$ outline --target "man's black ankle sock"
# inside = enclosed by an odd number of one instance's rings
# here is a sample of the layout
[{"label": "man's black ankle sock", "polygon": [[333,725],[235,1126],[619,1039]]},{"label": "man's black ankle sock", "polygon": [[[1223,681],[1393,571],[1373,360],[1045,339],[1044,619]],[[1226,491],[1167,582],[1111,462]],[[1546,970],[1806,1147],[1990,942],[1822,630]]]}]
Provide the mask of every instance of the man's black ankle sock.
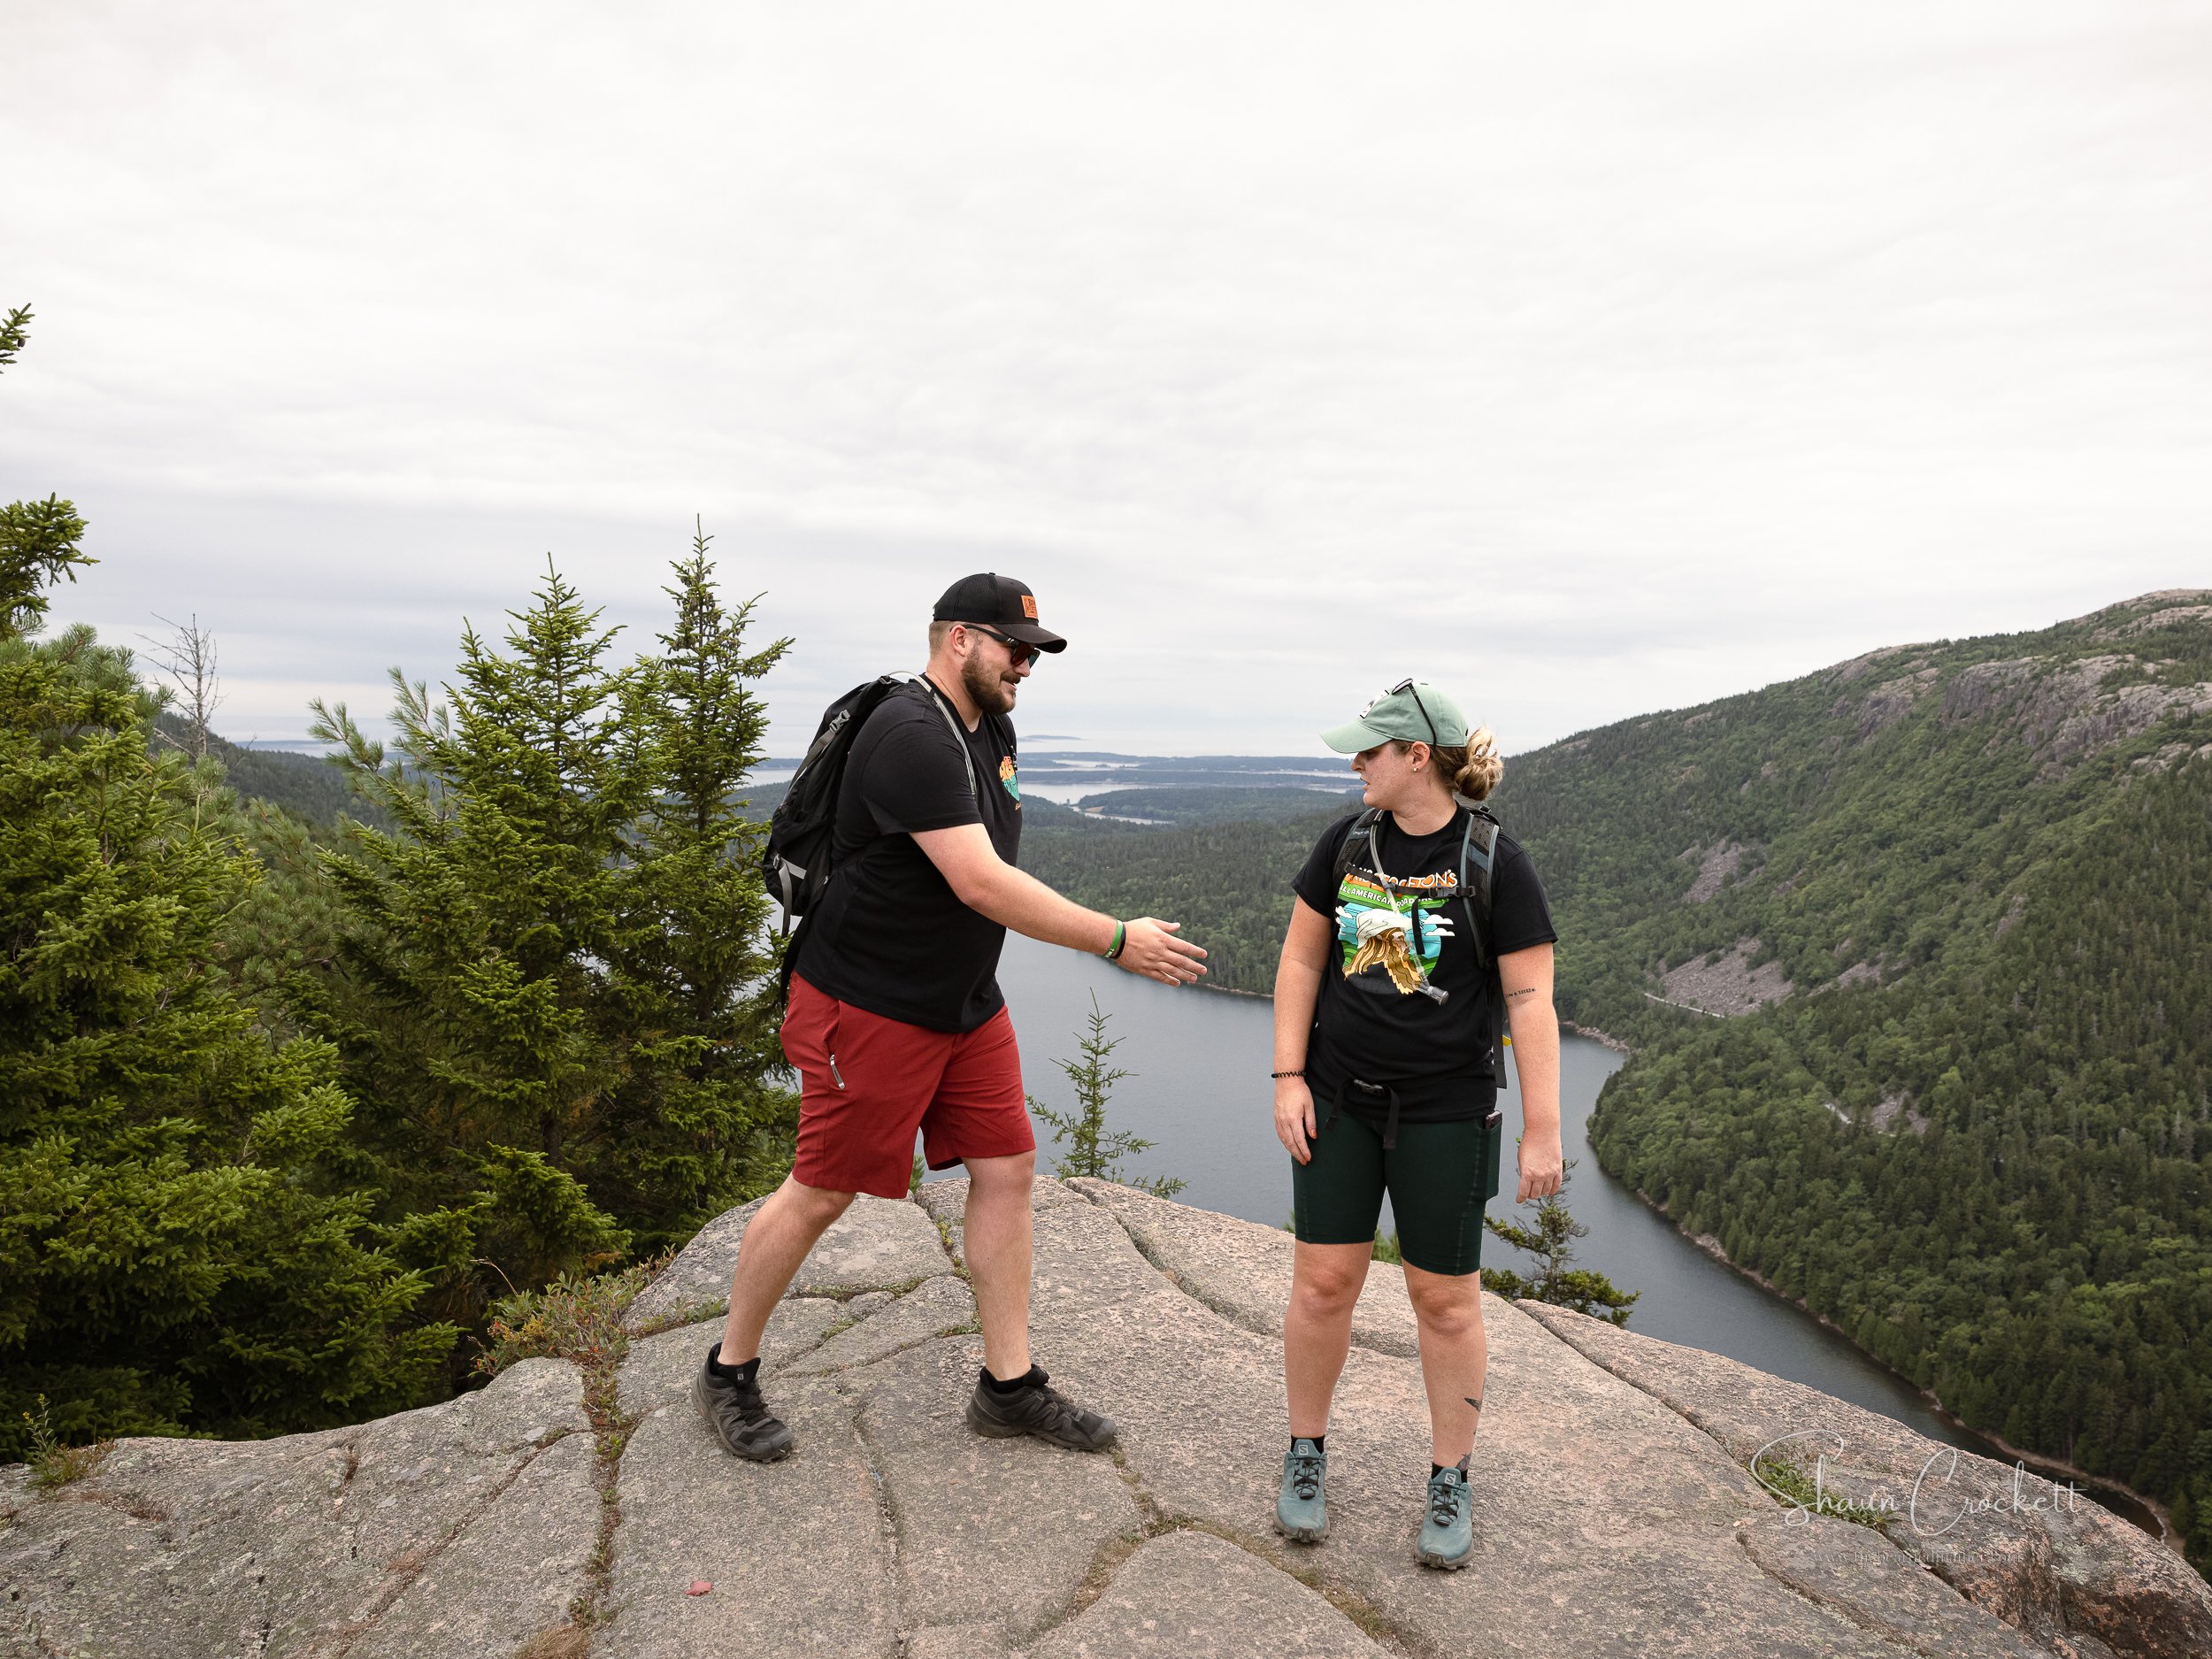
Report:
[{"label": "man's black ankle sock", "polygon": [[1025,1372],[1011,1380],[1002,1381],[993,1375],[987,1366],[981,1369],[981,1380],[994,1393],[1003,1395],[1011,1394],[1035,1386],[1039,1379],[1037,1369],[1033,1363]]},{"label": "man's black ankle sock", "polygon": [[1430,1479],[1432,1479],[1448,1467],[1455,1468],[1462,1475],[1463,1479],[1468,1475],[1471,1453],[1453,1465],[1440,1465],[1432,1463]]},{"label": "man's black ankle sock", "polygon": [[735,1365],[724,1364],[720,1360],[720,1345],[718,1340],[710,1350],[708,1359],[709,1367],[716,1374],[741,1386],[749,1386],[755,1384],[760,1361],[759,1356]]},{"label": "man's black ankle sock", "polygon": [[1292,1449],[1295,1451],[1298,1442],[1302,1440],[1310,1441],[1317,1453],[1325,1453],[1325,1435],[1317,1435],[1315,1436],[1292,1436]]}]

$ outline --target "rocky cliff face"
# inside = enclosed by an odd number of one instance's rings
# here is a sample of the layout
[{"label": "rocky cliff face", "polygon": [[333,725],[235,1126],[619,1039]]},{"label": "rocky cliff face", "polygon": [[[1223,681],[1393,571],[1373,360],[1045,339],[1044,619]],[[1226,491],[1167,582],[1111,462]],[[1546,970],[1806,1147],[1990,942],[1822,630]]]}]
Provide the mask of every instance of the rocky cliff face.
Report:
[{"label": "rocky cliff face", "polygon": [[[981,1349],[958,1257],[960,1182],[903,1204],[862,1199],[820,1247],[771,1326],[764,1374],[800,1446],[786,1463],[758,1468],[725,1457],[692,1415],[686,1386],[715,1328],[703,1321],[640,1335],[615,1371],[526,1361],[476,1395],[354,1428],[255,1443],[125,1441],[81,1480],[40,1494],[19,1468],[0,1476],[0,1655],[455,1655],[458,1659],[831,1654],[898,1656],[1538,1655],[2179,1655],[2212,1653],[2212,1591],[2177,1559],[2107,1512],[1809,1389],[1560,1310],[1485,1298],[1492,1362],[1474,1463],[1478,1563],[1462,1575],[1425,1573],[1411,1559],[1427,1446],[1412,1316],[1394,1270],[1378,1266],[1362,1302],[1330,1440],[1333,1536],[1317,1548],[1284,1545],[1269,1529],[1286,1429],[1276,1335],[1289,1276],[1288,1235],[1095,1182],[1039,1183],[1034,1328],[1041,1363],[1123,1426],[1120,1453],[1095,1458],[970,1436],[958,1419]],[[705,1316],[721,1294],[749,1209],[710,1226],[627,1313],[634,1331]],[[1771,1461],[1796,1447],[1805,1479],[1864,1506],[1867,1525],[1777,1497]]]}]

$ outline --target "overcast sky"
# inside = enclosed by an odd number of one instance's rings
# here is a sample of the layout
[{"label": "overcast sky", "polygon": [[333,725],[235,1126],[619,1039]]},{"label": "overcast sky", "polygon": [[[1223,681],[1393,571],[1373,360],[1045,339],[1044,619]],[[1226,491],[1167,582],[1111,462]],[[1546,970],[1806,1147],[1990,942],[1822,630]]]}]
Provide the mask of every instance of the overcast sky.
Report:
[{"label": "overcast sky", "polygon": [[2034,627],[2145,590],[2212,582],[2212,5],[2128,4],[1217,5],[133,5],[10,0],[0,73],[0,302],[36,307],[31,347],[0,382],[0,495],[74,497],[101,561],[56,608],[120,640],[193,612],[219,636],[231,735],[296,735],[317,693],[380,714],[387,664],[440,676],[459,626],[524,601],[548,554],[641,643],[660,622],[658,586],[703,513],[729,586],[798,648],[769,684],[780,753],[799,746],[827,697],[877,671],[918,666],[928,607],[954,576],[987,567],[1022,577],[1072,646],[1024,693],[1023,732],[1151,752],[1294,752],[1403,674],[1437,680],[1520,750],[1598,723],[1786,679],[1882,643]]}]

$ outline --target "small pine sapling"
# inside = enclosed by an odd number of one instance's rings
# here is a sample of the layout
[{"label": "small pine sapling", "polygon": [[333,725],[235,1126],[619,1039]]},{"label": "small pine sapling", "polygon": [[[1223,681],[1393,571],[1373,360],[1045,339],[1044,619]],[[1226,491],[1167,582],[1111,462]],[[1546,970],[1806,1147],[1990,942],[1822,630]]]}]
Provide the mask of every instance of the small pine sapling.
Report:
[{"label": "small pine sapling", "polygon": [[1150,1149],[1154,1143],[1130,1132],[1107,1128],[1106,1113],[1112,1086],[1133,1073],[1110,1064],[1111,1053],[1125,1039],[1107,1036],[1109,1018],[1099,1010],[1094,992],[1087,1032],[1077,1034],[1080,1059],[1055,1061],[1073,1085],[1077,1104],[1071,1112],[1057,1112],[1030,1094],[1026,1100],[1032,1113],[1052,1128],[1054,1143],[1068,1142],[1069,1150],[1056,1159],[1052,1172],[1057,1179],[1094,1178],[1129,1186],[1163,1198],[1171,1197],[1186,1187],[1185,1180],[1166,1177],[1138,1177],[1123,1172],[1119,1160]]},{"label": "small pine sapling", "polygon": [[1574,1219],[1563,1200],[1576,1160],[1569,1159],[1563,1164],[1560,1193],[1538,1201],[1533,1227],[1486,1215],[1485,1225],[1493,1235],[1536,1258],[1540,1270],[1531,1279],[1507,1269],[1481,1269],[1484,1288],[1502,1295],[1560,1305],[1624,1326],[1640,1292],[1623,1292],[1602,1273],[1571,1266],[1575,1240],[1588,1235],[1588,1226]]}]

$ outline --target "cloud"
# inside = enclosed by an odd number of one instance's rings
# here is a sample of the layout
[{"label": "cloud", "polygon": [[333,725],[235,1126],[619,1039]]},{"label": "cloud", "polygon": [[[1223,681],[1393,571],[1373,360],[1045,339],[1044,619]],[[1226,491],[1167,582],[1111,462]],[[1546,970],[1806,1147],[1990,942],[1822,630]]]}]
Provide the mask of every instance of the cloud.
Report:
[{"label": "cloud", "polygon": [[32,347],[0,388],[0,492],[73,494],[106,561],[61,607],[114,627],[193,609],[226,634],[232,707],[275,730],[304,682],[373,684],[390,660],[434,674],[459,623],[521,602],[548,549],[613,614],[649,632],[664,567],[703,511],[731,575],[801,647],[773,687],[780,749],[800,742],[826,697],[878,669],[910,665],[928,601],[967,568],[1019,573],[1078,648],[1041,669],[1025,718],[1118,748],[1284,749],[1408,671],[1451,684],[1517,748],[1650,707],[1698,702],[1896,640],[2032,626],[2139,589],[2203,581],[2212,445],[2212,220],[2200,211],[2212,150],[2212,25],[2200,9],[2024,5],[1429,8],[1359,17],[1318,7],[421,8],[104,6],[31,4],[0,69],[0,140],[13,156],[7,280],[41,309]]}]

